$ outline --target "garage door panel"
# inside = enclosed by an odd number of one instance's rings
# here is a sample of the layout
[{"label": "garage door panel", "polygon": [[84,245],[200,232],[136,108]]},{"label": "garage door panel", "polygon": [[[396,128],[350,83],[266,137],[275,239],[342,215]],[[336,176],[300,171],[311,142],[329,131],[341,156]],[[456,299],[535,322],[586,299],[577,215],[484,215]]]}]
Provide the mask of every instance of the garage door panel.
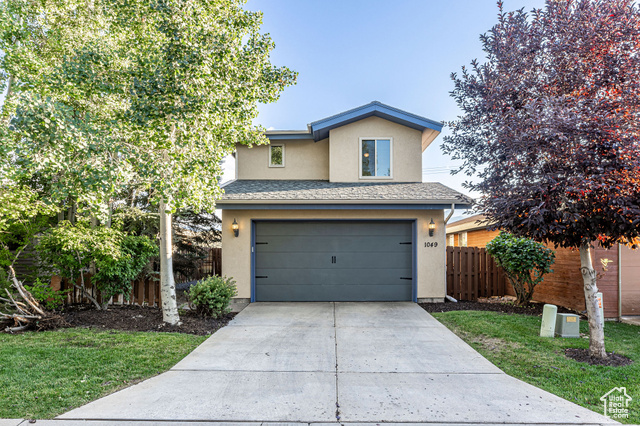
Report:
[{"label": "garage door panel", "polygon": [[272,235],[281,236],[290,236],[303,235],[307,236],[324,235],[343,236],[348,235],[352,236],[359,235],[398,236],[411,237],[411,228],[407,223],[393,222],[346,221],[329,221],[325,222],[309,221],[296,221],[292,222],[261,222],[257,224],[256,231],[256,237],[268,236]]},{"label": "garage door panel", "polygon": [[334,301],[338,302],[359,301],[404,301],[411,300],[412,295],[410,288],[404,287],[400,288],[386,285],[375,286],[369,285],[352,285],[348,286],[340,285],[322,285],[306,287],[293,285],[275,285],[275,286],[256,287],[256,300],[263,301],[281,301],[285,302],[306,301],[310,300],[315,301]]},{"label": "garage door panel", "polygon": [[[284,268],[299,269],[320,268],[345,269],[361,269],[365,268],[378,269],[385,269],[390,267],[399,268],[411,268],[411,257],[404,253],[320,253],[290,252],[283,253],[280,252],[276,253],[258,253],[255,257],[255,268]],[[330,259],[335,255],[335,263]]]},{"label": "garage door panel", "polygon": [[260,253],[277,252],[297,252],[301,251],[317,253],[366,252],[391,252],[410,253],[412,249],[412,244],[403,244],[411,241],[411,237],[393,236],[343,236],[318,235],[313,237],[313,244],[310,245],[309,236],[303,235],[297,235],[293,236],[263,236],[256,240]]},{"label": "garage door panel", "polygon": [[256,269],[256,283],[261,286],[268,285],[301,285],[305,286],[334,284],[338,283],[341,285],[392,285],[407,286],[407,281],[401,278],[411,278],[411,270],[407,268],[391,268],[387,269],[369,269],[349,272],[347,277],[344,270],[336,269],[309,269],[302,272],[297,269]]},{"label": "garage door panel", "polygon": [[254,296],[256,301],[387,301],[412,300],[413,294],[412,280],[413,260],[413,229],[411,221],[270,221],[255,223],[255,254],[254,258],[255,278]]}]

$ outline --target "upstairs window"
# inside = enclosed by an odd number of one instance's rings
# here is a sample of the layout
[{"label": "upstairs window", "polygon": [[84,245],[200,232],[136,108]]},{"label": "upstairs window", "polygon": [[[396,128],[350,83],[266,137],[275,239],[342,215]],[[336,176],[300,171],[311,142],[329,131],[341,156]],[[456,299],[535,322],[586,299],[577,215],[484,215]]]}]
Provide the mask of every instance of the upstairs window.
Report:
[{"label": "upstairs window", "polygon": [[360,138],[360,156],[361,160],[360,167],[360,178],[392,178],[392,138]]},{"label": "upstairs window", "polygon": [[270,145],[269,156],[269,167],[284,167],[285,163],[284,162],[284,145]]}]

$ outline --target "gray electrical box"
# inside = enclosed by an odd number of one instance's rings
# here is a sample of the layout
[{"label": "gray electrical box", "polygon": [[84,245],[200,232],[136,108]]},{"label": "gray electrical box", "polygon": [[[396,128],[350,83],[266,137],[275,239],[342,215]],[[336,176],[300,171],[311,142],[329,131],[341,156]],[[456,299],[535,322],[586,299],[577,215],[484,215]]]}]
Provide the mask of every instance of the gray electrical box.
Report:
[{"label": "gray electrical box", "polygon": [[555,332],[556,336],[574,338],[579,338],[580,336],[579,322],[580,322],[579,316],[574,314],[557,314],[556,323],[556,327]]}]

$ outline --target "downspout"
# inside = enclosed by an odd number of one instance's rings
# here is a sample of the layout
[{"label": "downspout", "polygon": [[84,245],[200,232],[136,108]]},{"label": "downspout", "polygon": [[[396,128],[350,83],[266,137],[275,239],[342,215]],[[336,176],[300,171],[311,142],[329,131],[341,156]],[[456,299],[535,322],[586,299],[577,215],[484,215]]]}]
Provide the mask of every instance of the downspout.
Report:
[{"label": "downspout", "polygon": [[621,260],[622,250],[620,242],[618,245],[618,321],[621,322],[622,320],[622,310],[621,312],[622,304],[622,258]]},{"label": "downspout", "polygon": [[[446,225],[454,213],[455,211],[455,203],[452,203],[451,206],[451,210],[448,216],[445,218],[444,223]],[[445,230],[445,240],[446,238],[446,228]]]},{"label": "downspout", "polygon": [[445,290],[444,288],[445,299],[446,299],[452,302],[457,302],[457,300],[447,294],[447,275],[446,258],[447,236],[446,230],[446,226],[448,222],[454,213],[455,211],[455,203],[452,203],[450,212],[444,221],[445,228],[444,237],[445,259],[444,278],[444,282]]}]

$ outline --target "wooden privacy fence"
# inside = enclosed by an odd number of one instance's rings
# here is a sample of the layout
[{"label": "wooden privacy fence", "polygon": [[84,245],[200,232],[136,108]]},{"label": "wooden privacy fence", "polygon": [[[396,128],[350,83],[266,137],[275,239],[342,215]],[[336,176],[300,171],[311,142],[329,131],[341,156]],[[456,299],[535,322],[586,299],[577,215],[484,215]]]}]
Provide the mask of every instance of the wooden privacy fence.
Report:
[{"label": "wooden privacy fence", "polygon": [[[161,306],[160,291],[160,280],[158,275],[154,275],[133,281],[132,291],[128,299],[123,295],[119,295],[111,299],[109,304],[132,304],[144,306]],[[202,261],[197,270],[196,277],[189,277],[195,281],[210,275],[221,275],[221,248],[212,248],[209,253],[206,259]],[[67,304],[84,304],[91,303],[89,299],[78,289],[65,279],[64,280],[57,276],[53,276],[51,286],[57,290],[69,290],[66,301]],[[102,304],[103,300],[101,295],[97,288],[91,284],[91,274],[84,274],[85,286],[89,294]],[[176,275],[175,279],[177,283],[182,282],[180,277]],[[78,286],[82,283],[79,277],[76,282]]]},{"label": "wooden privacy fence", "polygon": [[505,296],[506,277],[503,269],[497,265],[492,257],[487,253],[485,248],[473,247],[453,247],[449,246],[446,251],[447,285],[447,294],[458,300],[474,301],[482,297]]},{"label": "wooden privacy fence", "polygon": [[222,248],[211,248],[206,258],[198,262],[197,267],[192,275],[188,276],[179,273],[175,273],[175,279],[177,283],[198,280],[211,275],[215,275],[220,276],[221,274]]},{"label": "wooden privacy fence", "polygon": [[[160,285],[159,276],[156,275],[133,281],[132,291],[128,298],[123,295],[119,295],[112,298],[108,304],[127,304],[129,305],[134,304],[144,306],[160,306]],[[66,298],[65,303],[70,304],[90,304],[91,302],[81,290],[73,286],[66,278],[62,279],[58,276],[52,277],[52,287],[57,290],[69,290]],[[84,277],[86,291],[101,304],[104,302],[102,296],[96,287],[91,284],[91,274],[85,274]],[[79,277],[75,282],[80,287],[81,281]]]},{"label": "wooden privacy fence", "polygon": [[208,257],[202,263],[200,269],[202,276],[214,275],[221,276],[222,256],[222,248],[211,248]]}]

